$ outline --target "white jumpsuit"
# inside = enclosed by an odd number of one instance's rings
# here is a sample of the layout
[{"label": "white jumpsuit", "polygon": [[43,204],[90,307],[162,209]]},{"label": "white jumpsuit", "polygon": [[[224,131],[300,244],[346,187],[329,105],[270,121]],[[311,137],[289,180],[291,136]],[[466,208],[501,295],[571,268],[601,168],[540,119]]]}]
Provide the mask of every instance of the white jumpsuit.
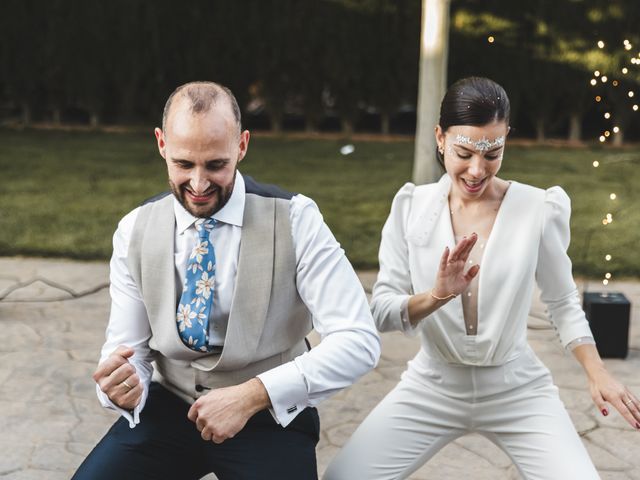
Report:
[{"label": "white jumpsuit", "polygon": [[[460,297],[455,298],[420,322],[416,328],[421,337],[421,350],[410,362],[399,383],[368,416],[329,466],[324,480],[377,480],[406,478],[448,443],[466,433],[475,432],[484,435],[507,453],[525,479],[599,479],[598,475],[559,397],[549,372],[526,343],[526,325],[536,281],[560,340],[565,347],[574,340],[591,336],[571,273],[571,262],[566,253],[569,243],[570,199],[560,187],[543,190],[512,181],[498,212],[492,231],[483,248],[477,291],[477,323],[475,334],[469,334]],[[372,311],[380,331],[403,330],[412,333],[405,316],[407,300],[411,294],[430,290],[434,286],[439,260],[446,245],[453,249],[454,241],[448,203],[450,180],[446,173],[437,184],[418,186],[406,184],[395,197],[389,217],[383,229],[379,258],[380,272],[373,292]]]}]

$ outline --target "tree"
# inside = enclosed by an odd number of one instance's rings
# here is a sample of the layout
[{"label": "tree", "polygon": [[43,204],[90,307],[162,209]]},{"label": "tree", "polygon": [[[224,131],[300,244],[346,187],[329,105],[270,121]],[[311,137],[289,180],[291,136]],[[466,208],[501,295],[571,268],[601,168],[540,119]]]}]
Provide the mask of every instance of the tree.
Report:
[{"label": "tree", "polygon": [[414,182],[418,184],[432,182],[438,179],[440,173],[435,154],[436,148],[434,129],[438,122],[439,102],[446,90],[446,80],[448,49],[449,21],[450,0],[423,0],[421,47],[418,104],[418,119],[416,135],[413,175]]}]

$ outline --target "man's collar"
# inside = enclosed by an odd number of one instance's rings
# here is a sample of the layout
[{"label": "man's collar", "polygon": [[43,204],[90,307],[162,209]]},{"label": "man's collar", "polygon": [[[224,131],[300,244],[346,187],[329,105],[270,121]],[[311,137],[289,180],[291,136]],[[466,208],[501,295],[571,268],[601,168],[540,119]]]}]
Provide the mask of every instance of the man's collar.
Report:
[{"label": "man's collar", "polygon": [[[234,186],[231,196],[225,206],[211,217],[217,221],[236,226],[242,227],[245,201],[245,183],[243,178],[238,170],[236,176]],[[177,234],[183,234],[197,219],[186,210],[174,196],[174,209],[176,221]]]}]

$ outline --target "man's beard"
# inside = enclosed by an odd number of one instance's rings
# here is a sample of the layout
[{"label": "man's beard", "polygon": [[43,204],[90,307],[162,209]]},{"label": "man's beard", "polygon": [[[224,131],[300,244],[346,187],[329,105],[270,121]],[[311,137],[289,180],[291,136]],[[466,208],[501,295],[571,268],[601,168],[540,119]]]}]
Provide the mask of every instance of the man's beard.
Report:
[{"label": "man's beard", "polygon": [[217,201],[210,207],[203,211],[204,206],[200,207],[188,204],[184,192],[185,188],[184,186],[178,187],[169,179],[169,183],[171,190],[175,197],[184,208],[192,215],[199,218],[206,218],[210,217],[224,207],[229,200],[232,194],[237,172],[237,169],[233,174],[233,179],[229,186],[223,187],[218,187],[215,192],[214,197]]}]

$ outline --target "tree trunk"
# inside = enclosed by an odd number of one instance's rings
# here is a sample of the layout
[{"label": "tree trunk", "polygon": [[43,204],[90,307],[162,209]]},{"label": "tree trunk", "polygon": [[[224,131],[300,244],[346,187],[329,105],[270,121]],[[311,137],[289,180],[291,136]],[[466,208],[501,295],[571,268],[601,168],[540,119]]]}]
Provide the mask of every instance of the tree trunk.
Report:
[{"label": "tree trunk", "polygon": [[536,131],[536,139],[538,143],[544,142],[545,140],[545,122],[543,118],[538,118],[536,121],[535,127]]},{"label": "tree trunk", "polygon": [[624,136],[623,131],[622,129],[617,132],[613,134],[613,146],[618,147],[619,147],[623,146],[624,140]]},{"label": "tree trunk", "polygon": [[417,184],[433,182],[439,178],[441,171],[435,155],[436,145],[434,129],[438,122],[440,102],[446,90],[446,80],[448,49],[450,0],[422,0],[422,26],[418,102],[416,137],[413,171],[413,181]]},{"label": "tree trunk", "polygon": [[56,126],[60,126],[61,124],[61,113],[60,108],[56,107],[54,107],[52,111],[52,123]]},{"label": "tree trunk", "polygon": [[282,114],[278,113],[273,113],[269,115],[270,120],[271,132],[275,134],[281,134],[282,132],[282,121],[283,117]]},{"label": "tree trunk", "polygon": [[29,126],[31,122],[31,110],[29,105],[27,102],[23,102],[25,103],[22,103],[22,124],[25,126]]},{"label": "tree trunk", "polygon": [[91,112],[90,117],[90,126],[92,129],[96,129],[100,126],[100,121],[99,116],[97,112]]},{"label": "tree trunk", "polygon": [[581,141],[582,131],[582,116],[577,113],[571,113],[570,118],[569,130],[568,141],[571,143],[578,143]]},{"label": "tree trunk", "polygon": [[353,135],[354,131],[354,124],[351,118],[341,118],[342,132],[347,138],[349,138]]},{"label": "tree trunk", "polygon": [[390,133],[390,114],[386,112],[382,112],[381,115],[381,133],[384,135],[389,135]]}]

